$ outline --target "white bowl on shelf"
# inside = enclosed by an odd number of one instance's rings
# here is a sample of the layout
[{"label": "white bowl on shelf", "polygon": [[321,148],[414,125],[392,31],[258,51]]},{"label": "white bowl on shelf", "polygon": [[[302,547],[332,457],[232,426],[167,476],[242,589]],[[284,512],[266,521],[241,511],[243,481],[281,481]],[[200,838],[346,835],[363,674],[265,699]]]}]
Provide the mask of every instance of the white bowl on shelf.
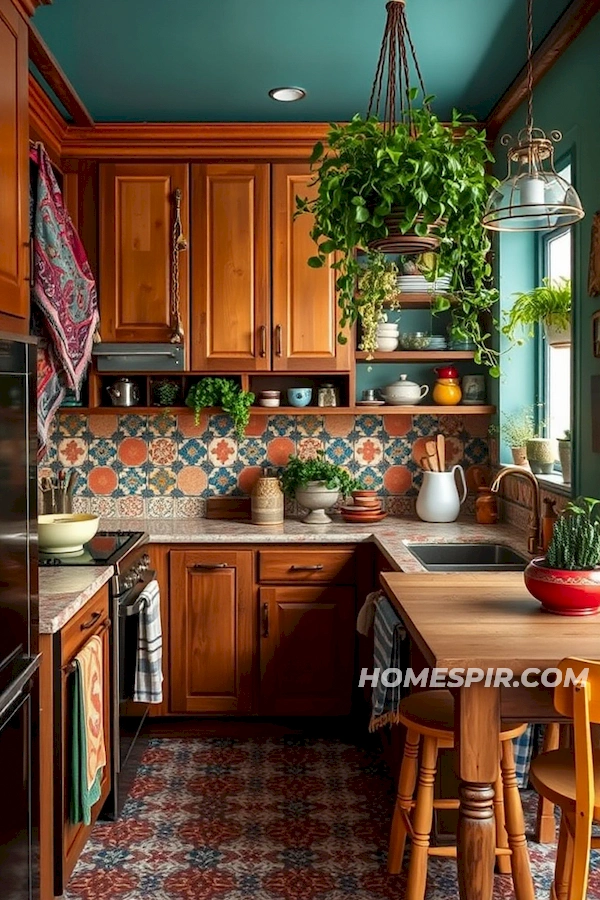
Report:
[{"label": "white bowl on shelf", "polygon": [[377,335],[377,350],[380,352],[392,352],[396,350],[398,346],[398,336],[394,336],[392,337]]},{"label": "white bowl on shelf", "polygon": [[275,408],[280,406],[280,398],[259,397],[258,401],[258,405],[262,407],[269,408]]},{"label": "white bowl on shelf", "polygon": [[99,516],[90,514],[50,514],[38,516],[38,535],[39,549],[45,552],[64,553],[74,553],[82,550],[84,544],[91,540],[95,535],[99,526]]}]

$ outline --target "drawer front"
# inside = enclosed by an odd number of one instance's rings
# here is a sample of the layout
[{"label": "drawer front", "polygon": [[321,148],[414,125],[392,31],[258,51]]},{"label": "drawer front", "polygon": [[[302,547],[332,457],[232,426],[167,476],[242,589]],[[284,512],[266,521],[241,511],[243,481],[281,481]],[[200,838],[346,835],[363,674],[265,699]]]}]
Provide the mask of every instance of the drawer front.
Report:
[{"label": "drawer front", "polygon": [[322,583],[335,582],[341,584],[355,584],[355,557],[353,549],[337,549],[333,550],[288,548],[284,549],[259,551],[259,582],[264,583]]},{"label": "drawer front", "polygon": [[104,585],[62,629],[62,660],[63,664],[79,652],[90,636],[98,632],[109,617],[108,585]]}]

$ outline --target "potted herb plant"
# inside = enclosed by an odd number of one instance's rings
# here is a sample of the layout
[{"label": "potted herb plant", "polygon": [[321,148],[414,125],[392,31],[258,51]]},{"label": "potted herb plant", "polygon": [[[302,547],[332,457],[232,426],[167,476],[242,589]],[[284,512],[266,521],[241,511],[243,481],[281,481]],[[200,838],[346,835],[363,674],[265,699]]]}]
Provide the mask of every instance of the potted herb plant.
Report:
[{"label": "potted herb plant", "polygon": [[581,497],[568,504],[555,523],[553,536],[545,557],[532,560],[525,571],[525,583],[529,591],[547,611],[560,615],[579,616],[595,614],[600,607],[600,500]]},{"label": "potted herb plant", "polygon": [[367,359],[372,359],[374,353],[378,348],[378,325],[385,320],[384,306],[393,309],[399,309],[399,300],[397,282],[398,269],[395,263],[388,261],[384,254],[377,251],[370,251],[367,257],[365,266],[358,279],[358,287],[361,297],[361,340],[358,348],[367,352]]},{"label": "potted herb plant", "polygon": [[[487,169],[492,157],[487,146],[485,133],[470,125],[455,111],[449,125],[439,121],[429,108],[431,97],[425,97],[422,108],[416,109],[392,127],[384,128],[376,117],[355,116],[349,123],[331,126],[326,145],[316,143],[311,159],[315,172],[314,183],[317,189],[313,199],[297,198],[298,212],[310,212],[315,217],[311,235],[317,244],[317,254],[308,261],[314,267],[326,265],[330,253],[336,252],[337,283],[342,327],[355,322],[361,313],[362,298],[355,290],[360,268],[355,252],[357,248],[390,248],[385,239],[410,235],[413,241],[399,241],[395,252],[422,252],[437,245],[436,265],[428,277],[433,281],[439,275],[450,275],[453,291],[473,290],[477,294],[486,287],[491,276],[491,268],[488,261],[489,239],[480,222],[489,191],[495,180]],[[409,95],[414,99],[418,91],[412,90]]]},{"label": "potted herb plant", "polygon": [[558,442],[558,449],[560,464],[561,465],[563,481],[567,484],[571,484],[571,461],[572,457],[571,448],[571,430],[566,430],[563,437]]},{"label": "potted herb plant", "polygon": [[218,406],[222,408],[224,412],[230,415],[233,421],[235,433],[238,439],[243,439],[250,416],[250,408],[256,396],[251,392],[243,390],[236,382],[230,379],[213,376],[202,378],[194,385],[190,389],[186,398],[186,405],[194,410],[196,424],[198,424],[202,408]]},{"label": "potted herb plant", "polygon": [[[541,285],[528,292],[518,294],[512,307],[507,314],[507,321],[502,330],[505,335],[518,343],[523,343],[525,338],[534,336],[536,324],[543,325],[546,339],[551,346],[571,344],[571,304],[572,298],[571,283],[569,279],[563,278],[552,281],[546,278]],[[518,337],[520,333],[524,337]]]},{"label": "potted herb plant", "polygon": [[524,466],[528,465],[527,451],[526,447],[528,441],[535,437],[535,420],[532,407],[523,409],[516,413],[506,415],[502,423],[501,430],[503,436],[511,451],[515,465]]},{"label": "potted herb plant", "polygon": [[299,504],[309,510],[309,514],[302,520],[308,524],[326,524],[332,521],[324,511],[335,505],[340,496],[349,496],[353,491],[361,488],[361,483],[345,469],[338,465],[329,462],[324,458],[324,454],[321,450],[314,459],[302,459],[297,456],[290,456],[287,466],[280,476],[282,490],[287,496],[296,498]]}]

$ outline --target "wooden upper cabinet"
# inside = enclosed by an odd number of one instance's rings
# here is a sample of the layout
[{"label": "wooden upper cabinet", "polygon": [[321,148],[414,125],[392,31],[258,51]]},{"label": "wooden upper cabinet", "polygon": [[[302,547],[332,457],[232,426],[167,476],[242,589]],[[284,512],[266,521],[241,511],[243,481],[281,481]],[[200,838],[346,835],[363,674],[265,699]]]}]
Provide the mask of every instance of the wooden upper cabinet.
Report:
[{"label": "wooden upper cabinet", "polygon": [[350,368],[349,344],[341,345],[337,342],[338,324],[338,310],[335,286],[335,271],[328,267],[313,270],[306,261],[317,252],[310,233],[314,220],[308,213],[294,219],[297,195],[308,197],[314,196],[315,188],[310,186],[312,178],[309,165],[302,163],[288,164],[274,164],[273,172],[273,368],[277,370],[298,371],[344,371]]},{"label": "wooden upper cabinet", "polygon": [[10,0],[0,0],[0,313],[6,316],[1,322],[2,330],[13,330],[13,324],[7,316],[14,317],[14,330],[28,330],[29,308],[28,258],[29,225],[28,162],[28,42],[26,22]]},{"label": "wooden upper cabinet", "polygon": [[200,164],[192,166],[192,275],[193,297],[192,336],[192,369],[228,372],[264,370],[270,368],[270,246],[269,165],[227,163],[223,164]]},{"label": "wooden upper cabinet", "polygon": [[170,644],[171,712],[250,713],[252,704],[252,680],[254,653],[254,616],[251,551],[232,551],[224,548],[219,550],[172,551],[170,555]]},{"label": "wooden upper cabinet", "polygon": [[[143,342],[168,342],[173,334],[174,320],[171,309],[172,285],[173,230],[175,218],[175,191],[181,190],[181,219],[183,234],[189,244],[188,195],[188,166],[184,164],[157,163],[153,164],[100,164],[100,271],[99,290],[101,323],[100,332],[104,341]],[[189,346],[189,249],[178,253],[180,289],[180,306],[185,345]]]},{"label": "wooden upper cabinet", "polygon": [[261,651],[261,683],[260,706],[262,715],[344,715],[350,713],[352,696],[355,640],[355,588],[335,585],[260,587]]}]

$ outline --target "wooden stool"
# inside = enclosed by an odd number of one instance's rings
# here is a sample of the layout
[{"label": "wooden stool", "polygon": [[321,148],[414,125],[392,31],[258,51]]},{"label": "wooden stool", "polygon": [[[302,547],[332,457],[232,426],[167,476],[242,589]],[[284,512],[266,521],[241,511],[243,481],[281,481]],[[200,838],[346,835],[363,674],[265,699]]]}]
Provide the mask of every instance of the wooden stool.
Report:
[{"label": "wooden stool", "polygon": [[[406,900],[423,900],[426,888],[428,856],[456,857],[456,846],[430,847],[430,840],[434,809],[458,809],[459,801],[451,799],[434,800],[434,791],[438,753],[441,748],[454,748],[454,702],[450,691],[436,690],[417,693],[403,699],[400,706],[400,722],[406,726],[407,734],[391,830],[388,857],[388,871],[395,875],[401,871],[407,834],[412,838]],[[530,870],[522,806],[516,778],[512,740],[524,732],[526,725],[502,728],[498,751],[500,767],[495,787],[494,813],[496,824],[496,852],[498,871],[504,874],[511,873],[517,900],[535,900],[534,889]],[[423,742],[420,768],[418,762],[421,738]],[[415,786],[418,793],[414,801]]]}]

